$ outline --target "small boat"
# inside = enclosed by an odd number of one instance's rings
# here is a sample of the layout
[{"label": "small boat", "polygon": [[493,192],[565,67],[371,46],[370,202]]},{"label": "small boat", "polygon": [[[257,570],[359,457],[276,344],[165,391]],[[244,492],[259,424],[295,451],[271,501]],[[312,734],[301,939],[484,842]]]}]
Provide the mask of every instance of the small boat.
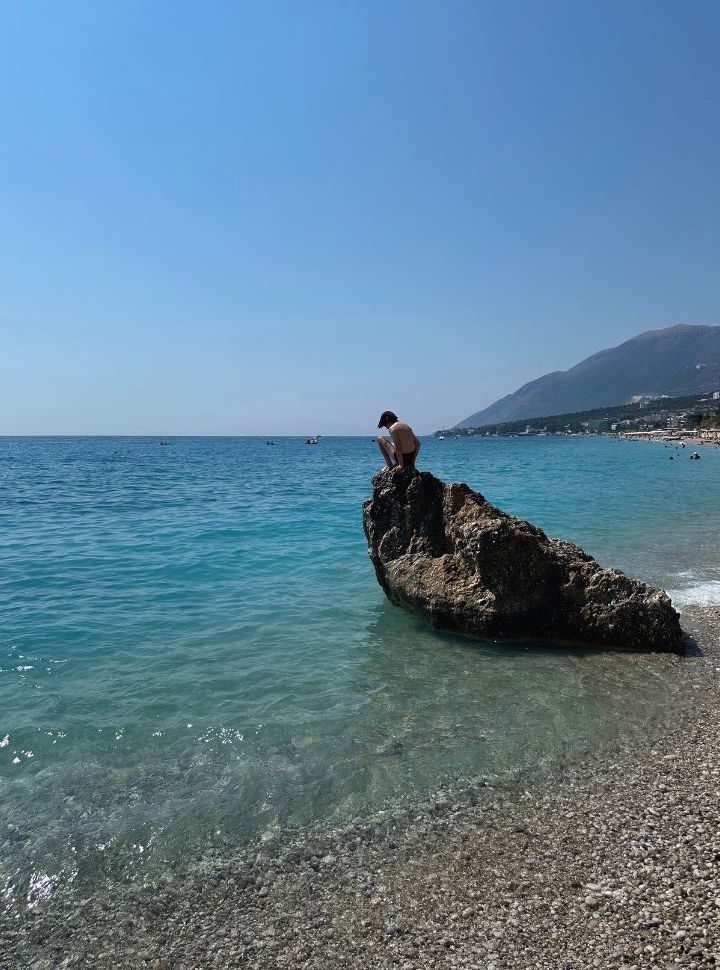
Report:
[{"label": "small boat", "polygon": [[693,460],[699,460],[701,456],[698,452],[694,452],[694,453],[690,455],[690,459]]},{"label": "small boat", "polygon": [[305,443],[308,445],[317,445],[318,443],[318,437],[316,436],[312,436],[308,438],[307,438]]}]

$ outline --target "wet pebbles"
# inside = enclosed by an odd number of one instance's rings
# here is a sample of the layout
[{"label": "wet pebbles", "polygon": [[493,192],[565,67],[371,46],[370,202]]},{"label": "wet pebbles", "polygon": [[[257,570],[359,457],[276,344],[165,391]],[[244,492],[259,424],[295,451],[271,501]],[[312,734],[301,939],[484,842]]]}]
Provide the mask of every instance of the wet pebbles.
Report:
[{"label": "wet pebbles", "polygon": [[583,968],[720,968],[720,611],[704,610],[685,619],[698,627],[702,650],[696,702],[669,732],[650,732],[646,745],[606,750],[602,756],[500,789],[480,782],[442,791],[422,803],[379,814],[352,827],[259,843],[250,852],[230,860],[212,856],[159,881],[140,886],[109,886],[84,898],[67,886],[40,909],[0,917],[0,968],[4,970],[72,968],[241,968],[245,970],[387,968],[471,967],[477,970],[579,970]]}]

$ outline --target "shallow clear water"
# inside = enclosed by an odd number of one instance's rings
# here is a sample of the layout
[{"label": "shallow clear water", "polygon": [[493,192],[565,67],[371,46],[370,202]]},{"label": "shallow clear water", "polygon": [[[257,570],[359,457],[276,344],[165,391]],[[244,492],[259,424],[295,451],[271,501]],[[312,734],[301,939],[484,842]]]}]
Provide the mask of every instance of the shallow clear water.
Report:
[{"label": "shallow clear water", "polygon": [[[0,439],[0,868],[9,905],[20,894],[36,899],[62,877],[86,878],[103,869],[124,874],[217,844],[236,844],[268,828],[344,818],[461,774],[502,776],[646,727],[648,717],[673,717],[690,687],[687,663],[670,657],[482,644],[435,632],[386,603],[367,557],[360,508],[380,459],[370,437],[326,440],[311,448],[301,440],[175,439],[165,448],[154,439]],[[720,449],[703,448],[701,461],[688,461],[691,449],[596,439],[426,440],[420,464],[447,480],[465,480],[507,511],[532,519],[550,533],[572,539],[600,560],[675,591],[678,603],[719,601]]]}]

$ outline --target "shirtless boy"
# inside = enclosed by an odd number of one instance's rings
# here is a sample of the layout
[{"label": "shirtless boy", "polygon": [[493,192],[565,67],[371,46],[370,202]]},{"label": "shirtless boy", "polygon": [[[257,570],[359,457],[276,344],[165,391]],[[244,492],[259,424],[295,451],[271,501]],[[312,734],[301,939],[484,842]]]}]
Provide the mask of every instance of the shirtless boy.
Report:
[{"label": "shirtless boy", "polygon": [[396,414],[391,411],[384,411],[380,417],[377,428],[386,428],[392,436],[392,441],[383,436],[378,436],[377,441],[388,468],[401,471],[405,469],[413,470],[421,447],[420,442],[408,424],[399,420]]}]

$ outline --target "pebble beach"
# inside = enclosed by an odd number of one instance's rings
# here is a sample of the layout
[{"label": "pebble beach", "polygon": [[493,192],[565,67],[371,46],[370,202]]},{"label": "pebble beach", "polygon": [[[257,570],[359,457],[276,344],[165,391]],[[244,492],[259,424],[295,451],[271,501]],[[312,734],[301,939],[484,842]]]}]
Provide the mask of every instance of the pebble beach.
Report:
[{"label": "pebble beach", "polygon": [[0,5],[4,105],[0,187],[6,255],[0,270],[0,970],[720,970],[720,513],[720,323],[718,319],[720,4],[408,2],[10,3]]},{"label": "pebble beach", "polygon": [[469,967],[496,970],[674,967],[720,967],[720,608],[687,609],[682,622],[691,639],[695,673],[695,700],[670,729],[649,725],[645,742],[619,743],[593,755],[537,773],[530,772],[499,788],[481,780],[441,790],[422,802],[379,813],[341,829],[316,829],[297,837],[289,833],[257,842],[232,859],[213,854],[156,881],[102,888],[85,897],[68,885],[37,909],[5,914],[0,925],[1,970],[110,967],[173,970],[197,968],[402,968]]}]

